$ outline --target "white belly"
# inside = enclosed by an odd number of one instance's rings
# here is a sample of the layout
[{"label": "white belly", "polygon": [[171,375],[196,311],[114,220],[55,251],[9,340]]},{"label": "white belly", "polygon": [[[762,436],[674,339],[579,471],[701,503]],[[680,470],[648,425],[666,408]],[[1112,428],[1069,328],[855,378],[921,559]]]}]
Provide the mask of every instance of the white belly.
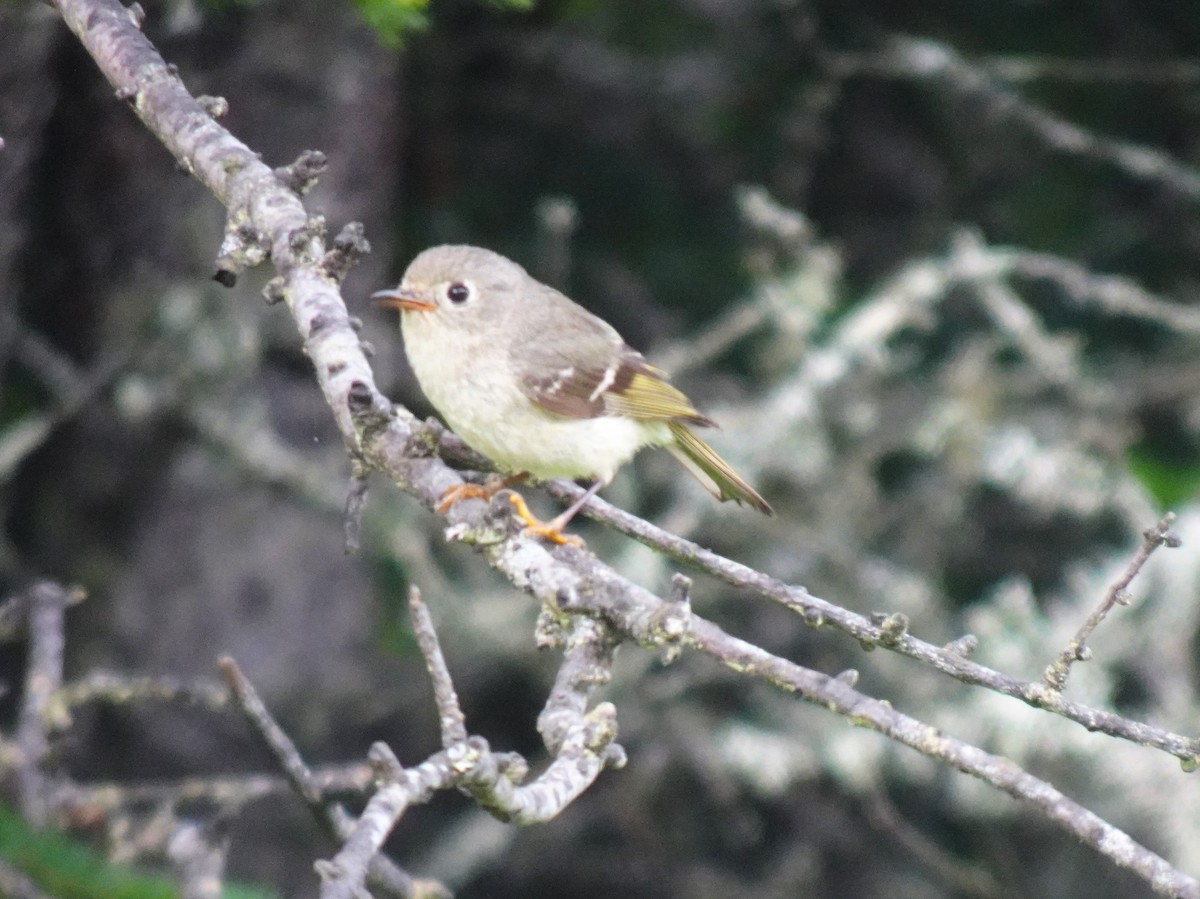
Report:
[{"label": "white belly", "polygon": [[[477,347],[455,355],[453,362],[435,340],[409,340],[405,341],[409,361],[426,396],[456,434],[504,469],[514,472],[527,471],[537,477],[598,478],[606,482],[644,445],[664,445],[672,439],[666,424],[612,416],[576,420],[545,411],[531,402],[521,391],[505,358],[489,348],[481,353]],[[410,319],[423,313],[406,313],[403,318],[405,335],[421,324]]]}]

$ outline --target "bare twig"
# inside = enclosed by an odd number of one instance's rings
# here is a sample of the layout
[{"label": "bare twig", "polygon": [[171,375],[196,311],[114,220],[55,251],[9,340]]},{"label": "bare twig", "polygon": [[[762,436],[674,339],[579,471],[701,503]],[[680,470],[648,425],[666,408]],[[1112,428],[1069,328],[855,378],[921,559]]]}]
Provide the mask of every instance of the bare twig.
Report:
[{"label": "bare twig", "polygon": [[369,480],[365,473],[356,472],[351,479],[346,498],[344,514],[344,536],[346,553],[350,555],[355,554],[359,551],[362,519],[369,491]]},{"label": "bare twig", "polygon": [[328,162],[324,153],[313,150],[306,150],[301,153],[293,163],[275,170],[275,173],[282,183],[299,196],[303,197],[313,188],[321,175],[325,172]]},{"label": "bare twig", "polygon": [[[1012,761],[980,750],[899,712],[890,705],[857,692],[847,681],[808,670],[726,633],[712,623],[693,615],[685,642],[742,675],[763,679],[805,700],[838,713],[859,726],[867,727],[976,777],[1035,806],[1043,815],[1079,837],[1117,864],[1137,872],[1158,891],[1168,895],[1200,897],[1200,884],[1045,782],[1027,773]],[[551,553],[542,550],[542,557],[527,547],[521,551],[521,585],[535,596],[553,599],[563,612],[602,613],[626,638],[653,645],[655,641],[654,621],[662,612],[663,601],[646,591],[621,581],[620,577],[593,560],[575,559],[578,571],[555,563]],[[507,565],[503,549],[489,546],[489,555],[499,568]],[[564,546],[553,554],[584,557],[580,551]]]},{"label": "bare twig", "polygon": [[365,235],[365,229],[360,222],[350,222],[345,225],[334,240],[333,248],[327,252],[321,262],[321,266],[328,275],[339,283],[343,281],[350,269],[364,258],[372,249]]},{"label": "bare twig", "polygon": [[590,786],[606,766],[618,766],[625,760],[622,753],[610,750],[616,735],[616,711],[612,703],[600,703],[585,716],[582,726],[571,729],[562,741],[559,754],[543,774],[530,784],[517,786],[513,778],[524,773],[526,765],[513,766],[511,754],[499,755],[492,752],[480,738],[469,739],[466,751],[454,763],[463,770],[462,786],[482,807],[501,820],[526,825],[547,822],[558,815]]},{"label": "bare twig", "polygon": [[616,743],[615,708],[604,702],[589,711],[587,707],[595,687],[608,682],[614,642],[604,623],[576,615],[560,636],[567,649],[555,685],[539,720],[539,729],[555,760],[533,784],[516,786],[529,768],[520,756],[493,753],[482,739],[470,736],[426,609],[415,590],[410,593],[410,609],[420,645],[434,684],[445,751],[458,773],[457,782],[486,809],[502,819],[526,824],[543,822],[556,816],[588,787],[605,767],[620,767],[626,758]]},{"label": "bare twig", "polygon": [[[354,899],[359,896],[369,866],[375,863],[384,841],[409,806],[427,801],[436,792],[457,783],[463,773],[463,758],[470,755],[464,717],[427,608],[421,600],[419,591],[414,585],[409,592],[410,619],[433,684],[444,750],[412,769],[404,769],[386,744],[379,743],[372,747],[370,757],[382,785],[372,796],[362,814],[344,839],[344,844],[333,860],[317,862],[316,868],[322,880],[321,899]],[[442,886],[428,882],[414,883],[414,892],[430,896],[449,895]]]},{"label": "bare twig", "polygon": [[[270,714],[254,688],[231,657],[219,659],[219,670],[229,686],[246,718],[271,754],[275,756],[289,782],[330,834],[339,839],[347,840],[355,827],[342,805],[326,800],[319,783],[291,740]],[[376,884],[395,896],[410,897],[414,895],[414,881],[409,875],[381,856],[373,856],[370,863],[370,875]]]},{"label": "bare twig", "polygon": [[[1019,55],[987,55],[972,59],[971,64],[996,78],[1009,82],[1050,82],[1104,85],[1173,85],[1184,86],[1200,82],[1200,63],[1188,58],[1162,60],[1142,58],[1125,61],[1116,58],[1080,59],[1034,54]],[[929,69],[910,57],[885,52],[834,51],[825,57],[829,69],[840,77],[868,77],[919,80],[929,78]]]},{"label": "bare twig", "polygon": [[1111,585],[1101,601],[1053,663],[1046,668],[1043,674],[1043,681],[1051,690],[1060,691],[1064,689],[1072,666],[1075,661],[1085,661],[1092,656],[1086,642],[1115,605],[1129,605],[1132,599],[1127,589],[1155,550],[1162,546],[1175,548],[1181,545],[1180,538],[1169,529],[1175,518],[1174,513],[1167,513],[1152,527],[1143,532],[1143,540],[1121,576]]},{"label": "bare twig", "polygon": [[189,703],[202,706],[214,712],[223,708],[228,700],[228,692],[212,681],[183,682],[171,677],[127,676],[98,670],[90,672],[81,679],[64,684],[55,697],[55,704],[67,713],[75,707],[94,701],[104,701],[121,704],[146,700]]},{"label": "bare twig", "polygon": [[323,881],[321,899],[352,899],[361,886],[366,865],[373,859],[392,829],[411,805],[426,802],[437,791],[459,785],[498,819],[524,824],[541,823],[556,816],[588,787],[605,767],[623,765],[626,756],[616,744],[615,709],[605,702],[588,711],[587,705],[594,687],[607,682],[615,643],[606,623],[578,615],[560,636],[567,650],[548,704],[539,719],[539,729],[555,758],[549,767],[533,784],[518,786],[529,766],[516,754],[494,753],[483,738],[470,736],[429,614],[415,587],[409,593],[410,616],[433,683],[444,749],[414,768],[403,768],[386,747],[378,743],[371,751],[385,783],[372,797],[342,849],[331,861],[318,864]]},{"label": "bare twig", "polygon": [[956,892],[966,896],[976,896],[985,899],[1003,899],[1008,893],[1004,885],[1000,883],[985,869],[954,857],[905,818],[883,791],[877,791],[867,799],[865,810],[869,819],[883,834],[887,840],[897,842],[904,851],[940,875]]},{"label": "bare twig", "polygon": [[295,790],[310,806],[324,811],[325,807],[321,790],[293,742],[272,717],[254,688],[231,657],[223,656],[218,661],[219,671],[235,697],[241,710],[270,753],[274,756]]},{"label": "bare twig", "polygon": [[28,627],[30,648],[24,693],[18,718],[17,743],[22,756],[18,776],[18,800],[23,815],[34,827],[42,827],[49,821],[48,788],[42,766],[48,751],[50,725],[47,714],[54,693],[61,685],[63,673],[64,621],[66,607],[79,596],[54,583],[42,580],[28,589]]},{"label": "bare twig", "polygon": [[[1019,124],[1055,150],[1111,164],[1130,176],[1163,185],[1194,200],[1200,198],[1200,173],[1163,153],[1143,146],[1096,135],[1024,99],[1006,87],[996,83],[984,67],[965,61],[946,44],[932,40],[897,36],[879,56],[883,67],[892,72],[904,71],[911,77],[938,81],[957,91],[977,97],[993,111],[997,120]],[[845,64],[861,61],[862,57],[836,55],[829,58],[831,74],[844,76],[865,72],[864,68]],[[1173,76],[1178,81],[1183,74],[1191,78],[1191,72],[1174,65]]]},{"label": "bare twig", "polygon": [[1099,274],[1074,261],[1050,254],[1011,249],[991,249],[988,256],[999,254],[998,261],[1010,268],[1013,274],[1054,283],[1069,298],[1081,305],[1094,305],[1108,315],[1129,317],[1155,323],[1182,334],[1200,335],[1200,313],[1194,305],[1168,302],[1123,276]]},{"label": "bare twig", "polygon": [[[581,512],[663,552],[685,564],[692,565],[730,585],[752,590],[797,612],[809,627],[834,627],[866,645],[883,647],[918,661],[967,684],[985,687],[1082,725],[1090,731],[1100,731],[1137,744],[1165,751],[1191,765],[1200,755],[1200,740],[1067,699],[1039,682],[1022,680],[971,661],[954,647],[939,647],[908,634],[890,641],[883,628],[866,617],[809,593],[805,588],[790,585],[663,530],[594,496]],[[552,482],[546,489],[567,501],[582,493],[583,488],[564,482]]]},{"label": "bare twig", "polygon": [[[379,851],[388,835],[410,805],[427,801],[435,792],[453,784],[458,774],[448,752],[443,751],[412,769],[403,769],[394,780],[385,784],[372,796],[362,814],[348,834],[344,844],[333,860],[316,862],[316,869],[322,880],[320,899],[356,899],[360,897],[366,871],[379,860]],[[413,895],[412,886],[406,895]]]},{"label": "bare twig", "polygon": [[25,416],[0,434],[0,483],[10,477],[27,457],[38,449],[61,426],[73,418],[94,397],[108,387],[134,354],[131,348],[105,354],[85,372],[80,372],[67,356],[39,335],[21,328],[15,336],[14,354],[16,359],[37,375],[53,394],[55,403],[52,408]]},{"label": "bare twig", "polygon": [[[1158,891],[1168,895],[1200,897],[1200,884],[1102,819],[1010,761],[964,743],[895,710],[889,704],[858,694],[846,681],[810,671],[727,634],[714,625],[693,615],[686,642],[714,657],[739,674],[763,679],[795,695],[972,775],[1027,802],[1117,864],[1135,871]],[[628,638],[654,647],[661,638],[656,627],[664,605],[658,597],[624,579],[586,553],[569,546],[552,551],[524,537],[483,545],[489,561],[535,597],[564,611],[603,615]],[[903,645],[914,638],[904,635],[887,634],[882,626],[872,637],[872,643]]]},{"label": "bare twig", "polygon": [[465,719],[438,640],[428,609],[422,601],[419,589],[413,584],[409,590],[409,603],[410,619],[433,685],[436,706],[438,711],[442,745],[447,748],[466,740],[468,736]]},{"label": "bare twig", "polygon": [[1185,874],[1089,810],[1071,800],[1048,783],[1030,775],[1010,760],[984,751],[946,735],[939,730],[900,713],[889,704],[861,694],[842,681],[803,668],[727,634],[708,622],[696,619],[689,642],[737,672],[750,672],[821,706],[834,710],[859,726],[870,728],[992,785],[1036,807],[1044,815],[1095,848],[1119,866],[1133,870],[1161,894],[1182,897],[1200,897],[1200,882]]},{"label": "bare twig", "polygon": [[[290,780],[277,774],[249,774],[186,778],[169,782],[127,783],[59,784],[53,792],[55,808],[64,810],[68,817],[89,818],[113,813],[126,808],[150,805],[177,807],[185,810],[192,807],[216,807],[224,814],[232,814],[248,803],[269,796],[278,796],[292,789]],[[362,796],[372,784],[373,772],[365,762],[325,767],[312,770],[312,779],[324,798]]]},{"label": "bare twig", "polygon": [[[182,166],[208,188],[230,212],[228,234],[236,234],[242,248],[262,248],[280,275],[268,285],[270,295],[287,301],[314,363],[319,383],[330,402],[344,437],[355,440],[346,399],[352,384],[371,384],[370,370],[336,286],[321,265],[326,252],[323,224],[307,213],[298,195],[250,149],[235,138],[212,117],[208,109],[188,93],[174,68],[166,63],[116,0],[57,0],[54,5],[117,91]],[[388,408],[380,397],[379,408]],[[235,274],[240,261],[229,270]]]}]

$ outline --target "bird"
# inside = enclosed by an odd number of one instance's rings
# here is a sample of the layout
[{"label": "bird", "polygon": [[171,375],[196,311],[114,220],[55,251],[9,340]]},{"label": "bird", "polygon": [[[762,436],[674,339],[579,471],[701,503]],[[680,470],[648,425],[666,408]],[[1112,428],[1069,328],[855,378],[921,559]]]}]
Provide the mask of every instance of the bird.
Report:
[{"label": "bird", "polygon": [[467,245],[440,245],[422,251],[410,263],[397,287],[371,294],[378,305],[399,310],[406,354],[422,390],[446,424],[472,448],[490,459],[507,475],[490,485],[458,485],[443,495],[441,510],[468,496],[488,496],[527,477],[592,479],[591,487],[552,522],[539,522],[515,492],[511,499],[528,532],[557,543],[581,543],[562,531],[579,510],[643,446],[665,447],[717,500],[743,502],[765,514],[774,514],[770,504],[692,430],[716,426],[657,368],[626,343],[613,327],[552,287],[538,281],[519,264],[489,249]]}]

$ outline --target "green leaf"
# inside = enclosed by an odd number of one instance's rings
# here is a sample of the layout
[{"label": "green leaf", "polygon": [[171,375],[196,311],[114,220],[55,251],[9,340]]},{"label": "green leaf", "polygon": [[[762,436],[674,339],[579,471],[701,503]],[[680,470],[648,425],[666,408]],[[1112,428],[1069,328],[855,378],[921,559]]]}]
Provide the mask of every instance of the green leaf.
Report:
[{"label": "green leaf", "polygon": [[405,38],[426,28],[429,23],[425,13],[429,0],[355,0],[356,5],[364,19],[376,33],[380,41],[387,46],[400,46]]},{"label": "green leaf", "polygon": [[[179,899],[179,889],[168,878],[145,875],[126,867],[110,863],[83,843],[57,832],[33,830],[12,808],[0,804],[0,858],[29,878],[42,890],[58,899]],[[273,893],[253,888],[227,886],[223,892],[224,899],[270,899]]]},{"label": "green leaf", "polygon": [[[427,14],[429,0],[354,0],[365,21],[371,26],[383,44],[394,47],[401,46],[407,37],[425,30],[429,24]],[[486,0],[487,5],[501,9],[527,11],[533,8],[535,0]]]},{"label": "green leaf", "polygon": [[1130,450],[1128,457],[1129,470],[1145,489],[1151,493],[1162,509],[1175,508],[1192,499],[1200,492],[1200,459],[1167,459],[1143,446],[1136,446]]}]

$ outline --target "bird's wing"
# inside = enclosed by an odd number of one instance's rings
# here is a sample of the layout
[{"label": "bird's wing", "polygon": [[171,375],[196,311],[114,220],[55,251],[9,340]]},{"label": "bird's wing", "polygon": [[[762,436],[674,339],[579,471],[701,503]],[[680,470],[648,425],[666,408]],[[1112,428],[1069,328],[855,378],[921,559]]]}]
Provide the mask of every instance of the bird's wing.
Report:
[{"label": "bird's wing", "polygon": [[[611,326],[586,312],[586,317],[571,315],[568,320],[544,322],[513,346],[513,364],[522,374],[519,380],[524,393],[542,408],[563,416],[580,419],[614,415],[644,420],[683,421],[709,427],[714,423],[696,411],[683,393],[667,382],[665,373],[646,362],[642,355],[625,344]],[[552,340],[545,339],[548,332],[554,335]]]}]

